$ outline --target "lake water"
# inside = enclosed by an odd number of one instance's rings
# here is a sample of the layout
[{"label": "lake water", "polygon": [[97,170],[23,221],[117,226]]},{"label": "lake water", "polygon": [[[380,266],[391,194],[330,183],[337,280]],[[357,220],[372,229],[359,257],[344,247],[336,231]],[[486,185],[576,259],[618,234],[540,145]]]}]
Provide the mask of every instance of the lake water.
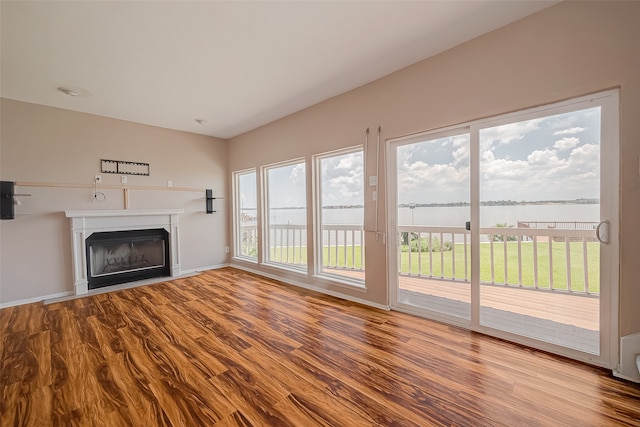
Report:
[{"label": "lake water", "polygon": [[[480,211],[481,219],[481,227],[489,227],[499,224],[516,225],[518,221],[563,221],[600,222],[599,204],[564,204],[558,205],[482,206]],[[463,226],[465,222],[470,220],[469,207],[417,207],[413,210],[407,207],[398,209],[398,224],[404,225],[455,226]],[[363,217],[363,208],[350,208],[348,209],[323,209],[323,219],[326,224],[361,224]],[[276,209],[272,211],[270,220],[272,224],[304,224],[306,219],[306,211],[302,209]],[[255,216],[255,210],[244,210],[248,215]]]}]

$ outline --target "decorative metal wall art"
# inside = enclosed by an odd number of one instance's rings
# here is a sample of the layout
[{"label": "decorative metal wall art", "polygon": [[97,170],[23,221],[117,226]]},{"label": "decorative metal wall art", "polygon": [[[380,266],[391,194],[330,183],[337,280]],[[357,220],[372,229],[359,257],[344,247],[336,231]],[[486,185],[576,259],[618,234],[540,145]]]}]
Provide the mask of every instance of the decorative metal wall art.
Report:
[{"label": "decorative metal wall art", "polygon": [[147,163],[113,160],[101,159],[101,172],[104,173],[123,174],[145,176],[149,176],[150,174],[149,164]]}]

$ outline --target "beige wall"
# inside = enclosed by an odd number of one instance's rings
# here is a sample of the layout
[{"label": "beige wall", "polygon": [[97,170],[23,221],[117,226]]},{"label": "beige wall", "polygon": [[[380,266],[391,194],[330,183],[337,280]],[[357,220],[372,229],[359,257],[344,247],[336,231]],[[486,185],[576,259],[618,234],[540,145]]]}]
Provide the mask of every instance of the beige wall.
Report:
[{"label": "beige wall", "polygon": [[[227,142],[219,139],[11,100],[1,99],[0,179],[22,183],[43,183],[43,186],[18,186],[15,191],[33,195],[19,198],[23,205],[16,206],[16,220],[0,222],[0,305],[72,291],[73,280],[71,266],[70,226],[64,210],[124,209],[124,191],[120,188],[98,190],[107,194],[106,202],[92,202],[92,182],[95,174],[101,174],[104,186],[122,187],[120,176],[100,173],[100,159],[140,161],[150,164],[150,176],[128,176],[129,209],[180,208],[186,211],[181,217],[181,267],[183,271],[205,268],[228,262],[224,249],[228,244],[226,200],[217,201],[216,207],[220,212],[209,215],[205,213],[204,191],[177,191],[144,189],[150,187],[166,187],[169,179],[175,188],[213,189],[216,196],[224,197],[228,186]],[[81,185],[86,188],[64,188],[57,184]]]},{"label": "beige wall", "polygon": [[[621,281],[620,286],[621,336],[640,331],[640,266],[638,262],[640,230],[636,223],[640,209],[640,177],[638,171],[640,151],[640,63],[640,2],[565,2],[345,94],[231,140],[229,147],[229,170],[234,171],[303,156],[309,159],[312,154],[362,143],[365,128],[381,125],[386,139],[552,102],[614,87],[621,87]],[[382,304],[387,304],[386,273],[386,246],[367,233],[367,292],[363,293],[289,273],[281,273],[282,277]],[[368,186],[365,213],[367,227],[373,227],[374,207]],[[374,175],[375,153],[372,148],[367,155],[367,175]],[[380,188],[380,226],[385,227],[383,179]],[[274,274],[281,274],[267,267],[236,263]],[[384,143],[379,154],[384,157]],[[383,167],[379,178],[385,177]]]}]

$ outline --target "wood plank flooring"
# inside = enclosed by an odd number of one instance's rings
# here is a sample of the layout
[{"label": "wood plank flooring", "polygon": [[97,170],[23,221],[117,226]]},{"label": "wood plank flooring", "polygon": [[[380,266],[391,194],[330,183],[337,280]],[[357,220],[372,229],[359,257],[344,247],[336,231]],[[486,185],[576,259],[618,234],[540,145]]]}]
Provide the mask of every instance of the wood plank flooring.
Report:
[{"label": "wood plank flooring", "polygon": [[375,426],[640,426],[640,386],[612,378],[606,371],[457,328],[399,313],[382,311],[296,288],[228,267],[187,278],[51,304],[31,304],[0,310],[0,426]]}]

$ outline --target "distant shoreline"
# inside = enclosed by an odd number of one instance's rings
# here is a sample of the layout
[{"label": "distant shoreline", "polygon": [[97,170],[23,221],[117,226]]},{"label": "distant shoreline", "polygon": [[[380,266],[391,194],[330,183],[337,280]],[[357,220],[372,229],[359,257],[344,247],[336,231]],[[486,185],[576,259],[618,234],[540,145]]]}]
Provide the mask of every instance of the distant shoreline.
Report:
[{"label": "distant shoreline", "polygon": [[[596,199],[580,198],[582,199],[564,200],[553,200],[531,201],[516,201],[510,200],[488,201],[480,202],[480,206],[513,206],[536,205],[565,205],[588,204],[600,204],[600,200]],[[398,207],[406,208],[425,207],[463,207],[470,206],[470,202],[452,202],[450,203],[403,203],[398,205]]]},{"label": "distant shoreline", "polygon": [[[596,199],[580,198],[582,199],[564,200],[525,201],[502,200],[496,201],[488,201],[480,202],[480,206],[514,206],[537,205],[586,205],[600,204],[600,200]],[[399,208],[434,207],[466,207],[470,206],[470,202],[452,202],[448,203],[403,203],[398,205]],[[364,208],[364,205],[333,205],[329,206],[323,206],[323,209],[351,209]],[[285,210],[306,209],[306,207],[275,207],[271,210]],[[242,208],[242,210],[256,210],[256,208]]]}]

